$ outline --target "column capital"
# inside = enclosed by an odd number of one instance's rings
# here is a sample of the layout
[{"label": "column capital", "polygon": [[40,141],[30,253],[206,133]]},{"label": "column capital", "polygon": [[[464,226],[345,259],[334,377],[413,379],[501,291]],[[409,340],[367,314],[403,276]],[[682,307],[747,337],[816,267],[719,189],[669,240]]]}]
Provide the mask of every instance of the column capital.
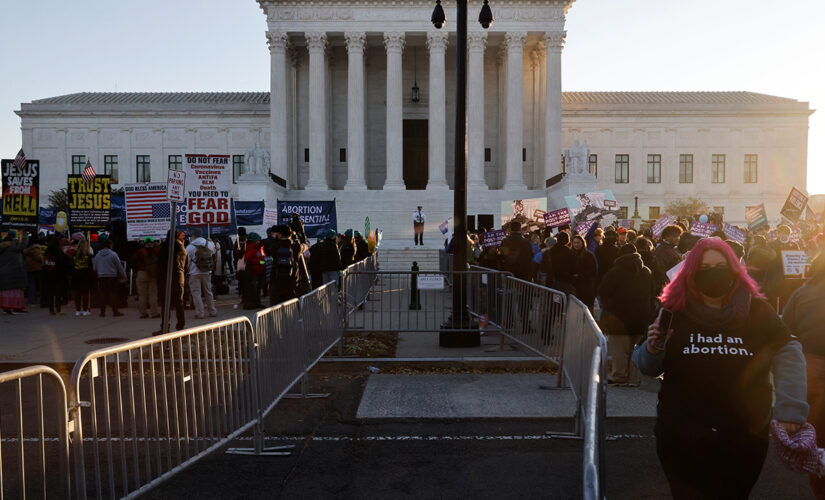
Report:
[{"label": "column capital", "polygon": [[366,32],[345,32],[344,35],[346,42],[347,49],[348,53],[355,51],[363,51],[365,47],[366,43]]},{"label": "column capital", "polygon": [[505,43],[508,50],[510,49],[519,50],[523,49],[527,36],[527,32],[522,31],[506,32],[505,35]]},{"label": "column capital", "polygon": [[321,52],[325,50],[327,43],[327,36],[325,32],[306,32],[305,36],[307,43],[307,47],[310,53],[315,52]]},{"label": "column capital", "polygon": [[438,31],[431,31],[427,33],[427,37],[426,44],[430,52],[436,52],[440,51],[442,52],[446,50],[448,39],[448,35],[446,32]]},{"label": "column capital", "polygon": [[468,35],[468,49],[471,51],[479,51],[483,52],[486,46],[488,37],[487,32],[470,32]]},{"label": "column capital", "polygon": [[384,44],[387,52],[402,52],[404,48],[405,44],[405,32],[384,32]]},{"label": "column capital", "polygon": [[286,32],[276,31],[267,31],[266,34],[267,43],[270,51],[270,53],[280,52],[284,52],[288,48],[289,44],[288,38]]},{"label": "column capital", "polygon": [[566,35],[566,31],[562,31],[558,32],[546,32],[544,38],[547,49],[549,50],[561,52],[563,48],[565,41]]},{"label": "column capital", "polygon": [[534,68],[539,67],[542,60],[545,56],[546,49],[543,42],[538,42],[530,54],[531,59],[531,63]]}]

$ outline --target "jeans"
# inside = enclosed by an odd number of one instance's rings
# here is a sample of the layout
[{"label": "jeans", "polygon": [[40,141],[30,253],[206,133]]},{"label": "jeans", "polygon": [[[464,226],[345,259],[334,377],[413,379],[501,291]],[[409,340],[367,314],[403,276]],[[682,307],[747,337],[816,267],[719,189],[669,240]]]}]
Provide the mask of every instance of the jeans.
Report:
[{"label": "jeans", "polygon": [[136,283],[139,298],[138,309],[141,317],[145,317],[150,310],[152,316],[157,316],[158,305],[157,287],[156,280],[149,275],[146,271],[138,271]]}]

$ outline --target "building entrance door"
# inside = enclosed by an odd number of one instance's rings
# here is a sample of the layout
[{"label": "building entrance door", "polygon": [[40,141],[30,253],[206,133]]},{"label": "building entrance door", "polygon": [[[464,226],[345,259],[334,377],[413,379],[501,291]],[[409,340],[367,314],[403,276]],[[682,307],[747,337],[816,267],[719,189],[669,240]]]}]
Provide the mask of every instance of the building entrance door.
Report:
[{"label": "building entrance door", "polygon": [[403,177],[407,190],[426,190],[428,179],[428,121],[424,119],[405,119],[403,123]]}]

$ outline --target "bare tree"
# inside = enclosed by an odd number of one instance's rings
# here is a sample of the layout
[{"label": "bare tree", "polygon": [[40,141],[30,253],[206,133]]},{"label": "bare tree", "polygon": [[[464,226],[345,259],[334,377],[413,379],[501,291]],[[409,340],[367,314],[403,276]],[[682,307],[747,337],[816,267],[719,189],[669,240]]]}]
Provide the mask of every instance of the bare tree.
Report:
[{"label": "bare tree", "polygon": [[671,216],[679,218],[687,218],[689,219],[700,214],[705,214],[709,212],[709,207],[707,203],[699,198],[695,197],[689,197],[686,199],[676,199],[670,202],[666,208],[666,213]]}]

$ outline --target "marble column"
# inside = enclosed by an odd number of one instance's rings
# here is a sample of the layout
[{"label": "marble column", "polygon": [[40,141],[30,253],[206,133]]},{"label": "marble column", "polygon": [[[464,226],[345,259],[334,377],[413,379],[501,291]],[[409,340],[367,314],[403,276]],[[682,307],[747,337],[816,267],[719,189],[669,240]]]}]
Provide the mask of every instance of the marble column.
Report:
[{"label": "marble column", "polygon": [[327,35],[322,32],[306,32],[306,37],[309,56],[309,90],[308,94],[309,108],[309,150],[310,155],[309,170],[309,177],[305,189],[328,189],[326,176],[327,140],[327,124],[326,55]]},{"label": "marble column", "polygon": [[384,189],[393,190],[400,190],[405,188],[403,177],[403,111],[402,70],[402,55],[405,42],[405,34],[401,32],[385,32],[384,41],[387,54],[386,128],[387,174]]},{"label": "marble column", "polygon": [[561,54],[567,31],[560,32],[549,32],[545,33],[546,58],[546,110],[545,117],[544,138],[545,158],[544,162],[545,180],[561,173],[561,150],[562,104],[561,73]]},{"label": "marble column", "polygon": [[524,182],[522,154],[523,142],[523,91],[522,87],[523,67],[523,49],[527,34],[526,32],[509,32],[504,35],[507,48],[507,98],[506,129],[507,145],[506,174],[503,189],[514,190],[527,190]]},{"label": "marble column", "polygon": [[487,32],[473,32],[468,35],[468,105],[467,109],[468,125],[468,136],[467,140],[468,156],[468,188],[473,189],[486,188],[484,173],[484,150],[485,142],[484,135],[485,131],[484,126],[485,111],[484,106],[484,52],[487,40]]},{"label": "marble column", "polygon": [[429,94],[428,151],[429,177],[427,189],[449,189],[446,180],[446,89],[445,54],[448,36],[445,32],[428,32],[426,42],[430,53],[429,72]]},{"label": "marble column", "polygon": [[271,61],[270,76],[270,125],[271,137],[270,141],[271,167],[271,172],[283,179],[287,178],[288,155],[291,151],[288,147],[287,134],[288,129],[287,116],[287,57],[286,53],[288,41],[286,33],[282,32],[267,32],[266,36],[269,48]]},{"label": "marble column", "polygon": [[344,190],[357,191],[366,190],[365,175],[365,130],[364,53],[366,38],[365,32],[346,32],[345,36],[348,54],[347,119],[347,179]]}]

